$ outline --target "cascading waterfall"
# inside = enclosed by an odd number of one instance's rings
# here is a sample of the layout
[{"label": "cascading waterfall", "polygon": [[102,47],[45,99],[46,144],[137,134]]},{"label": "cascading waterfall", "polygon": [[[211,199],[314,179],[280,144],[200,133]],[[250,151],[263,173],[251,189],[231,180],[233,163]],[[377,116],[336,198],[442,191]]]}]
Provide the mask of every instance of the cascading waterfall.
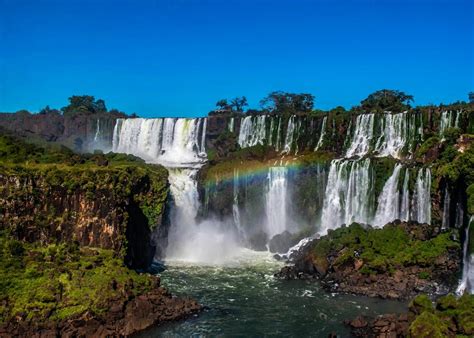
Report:
[{"label": "cascading waterfall", "polygon": [[231,117],[228,124],[228,129],[230,132],[234,132],[234,123],[235,125],[234,117]]},{"label": "cascading waterfall", "polygon": [[113,151],[118,152],[131,154],[142,157],[149,162],[161,163],[166,166],[175,167],[188,167],[202,164],[206,160],[205,145],[205,139],[206,119],[165,118],[153,119],[134,118],[132,119],[118,119],[114,129],[113,146]]},{"label": "cascading waterfall", "polygon": [[375,149],[379,156],[391,156],[395,158],[400,158],[401,152],[406,144],[408,137],[407,112],[395,114],[388,113],[384,114],[380,124],[381,128],[379,138],[376,144]]},{"label": "cascading waterfall", "polygon": [[374,121],[374,114],[362,114],[357,116],[356,120],[356,124],[354,134],[349,148],[346,153],[346,157],[362,156],[368,153],[370,149],[370,144],[373,137]]},{"label": "cascading waterfall", "polygon": [[268,234],[270,238],[275,235],[284,232],[288,227],[287,213],[286,209],[287,201],[287,167],[270,167],[268,173],[267,179],[268,185],[266,196],[267,235]]},{"label": "cascading waterfall", "polygon": [[386,182],[380,195],[378,199],[378,205],[375,217],[373,223],[373,225],[377,227],[381,227],[386,224],[401,217],[399,212],[400,208],[399,201],[400,193],[398,188],[398,184],[399,176],[402,166],[400,164],[396,164],[392,174]]},{"label": "cascading waterfall", "polygon": [[461,295],[466,292],[472,294],[474,289],[474,254],[469,252],[470,227],[473,226],[474,216],[471,216],[465,230],[465,237],[463,245],[463,264],[462,277],[459,285],[456,291],[457,295]]},{"label": "cascading waterfall", "polygon": [[168,168],[169,174],[170,189],[174,204],[171,217],[172,224],[169,231],[166,258],[206,263],[213,263],[218,262],[233,254],[237,245],[236,236],[232,231],[228,231],[226,224],[209,220],[198,223],[196,218],[200,205],[196,177],[199,169],[206,160],[205,145],[205,139],[207,120],[202,118],[192,119],[177,118],[151,119],[133,118],[135,119],[118,119],[114,130],[113,145],[113,151],[131,154],[142,157],[149,162],[162,164]]},{"label": "cascading waterfall", "polygon": [[370,193],[372,189],[371,161],[368,159],[354,161],[344,160],[333,160],[330,167],[326,189],[326,197],[324,203],[322,212],[320,233],[325,234],[327,230],[336,228],[343,224],[350,224],[353,222],[369,223],[369,213],[371,208],[370,201]]},{"label": "cascading waterfall", "polygon": [[431,220],[431,196],[430,192],[431,188],[431,170],[428,168],[420,168],[417,175],[415,196],[416,212],[416,220],[420,223],[426,223],[430,224]]},{"label": "cascading waterfall", "polygon": [[291,151],[292,147],[295,129],[296,125],[295,121],[295,117],[293,114],[288,121],[288,124],[286,134],[284,147],[283,151],[284,153],[288,153]]},{"label": "cascading waterfall", "polygon": [[440,122],[439,134],[442,136],[445,134],[446,130],[453,127],[457,128],[459,125],[459,120],[460,112],[452,111],[445,111],[441,113]]},{"label": "cascading waterfall", "polygon": [[242,149],[243,148],[254,146],[258,144],[263,144],[266,139],[266,115],[260,115],[258,116],[246,116],[241,122],[240,130],[238,139],[238,143]]},{"label": "cascading waterfall", "polygon": [[408,186],[409,184],[409,178],[410,174],[408,169],[406,169],[405,172],[404,180],[403,185],[402,197],[400,209],[400,220],[404,221],[408,221],[410,216],[410,194]]},{"label": "cascading waterfall", "polygon": [[320,135],[316,146],[314,150],[316,151],[320,149],[324,141],[324,138],[326,134],[326,129],[327,117],[326,115],[323,119]]}]

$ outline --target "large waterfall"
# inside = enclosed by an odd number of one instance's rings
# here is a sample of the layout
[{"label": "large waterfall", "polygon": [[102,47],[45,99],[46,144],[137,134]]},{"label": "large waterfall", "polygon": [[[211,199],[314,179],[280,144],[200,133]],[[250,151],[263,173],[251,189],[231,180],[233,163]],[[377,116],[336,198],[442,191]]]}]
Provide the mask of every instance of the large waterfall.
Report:
[{"label": "large waterfall", "polygon": [[205,147],[206,119],[165,118],[153,119],[133,118],[135,119],[118,119],[114,130],[113,143],[113,151],[131,154],[141,157],[150,162],[160,163],[166,166],[173,167],[191,167],[203,163],[206,159]]},{"label": "large waterfall", "polygon": [[[254,238],[262,235],[268,240],[286,230],[290,231],[301,230],[297,224],[299,215],[293,213],[293,190],[302,188],[298,185],[299,178],[290,173],[289,167],[277,166],[277,161],[262,173],[250,174],[234,169],[230,192],[231,196],[226,218],[220,216],[218,221],[211,213],[197,221],[200,208],[197,180],[198,169],[207,161],[205,146],[207,119],[203,118],[190,119],[178,118],[144,119],[117,119],[113,137],[113,151],[138,155],[149,162],[164,164],[169,169],[171,188],[174,204],[167,256],[173,258],[208,262],[228,256],[237,244],[252,245]],[[415,145],[424,137],[420,113],[393,113],[378,114],[359,114],[352,120],[344,133],[346,150],[343,158],[335,159],[322,169],[318,166],[312,178],[319,181],[311,196],[314,202],[313,210],[302,218],[306,224],[310,223],[322,234],[343,224],[357,222],[380,227],[396,219],[431,223],[431,170],[427,167],[417,169],[405,164],[406,156],[412,153]],[[243,148],[261,144],[273,145],[280,154],[296,153],[299,147],[304,147],[308,150],[319,150],[325,141],[325,137],[337,132],[336,126],[328,127],[328,116],[317,117],[313,120],[294,115],[287,118],[280,116],[261,115],[230,118],[225,128],[238,135],[238,144]],[[381,182],[380,173],[376,173],[378,157],[394,157],[391,173]],[[444,114],[444,128],[456,124],[456,116]],[[310,138],[301,134],[316,129],[316,133]]]},{"label": "large waterfall", "polygon": [[340,159],[332,161],[329,173],[319,232],[323,234],[329,229],[334,229],[343,224],[349,224],[353,222],[358,222],[380,227],[396,219],[405,220],[415,220],[421,223],[431,223],[431,172],[429,168],[420,168],[417,173],[416,186],[410,203],[409,178],[409,168],[405,169],[405,174],[402,179],[401,173],[403,168],[402,164],[396,164],[391,175],[386,181],[378,197],[374,195],[374,180],[371,165],[371,161],[367,159],[354,160]]},{"label": "large waterfall", "polygon": [[266,196],[267,233],[270,237],[270,238],[287,230],[288,223],[286,207],[287,208],[287,167],[270,167],[268,173],[268,186]]},{"label": "large waterfall", "polygon": [[206,161],[205,141],[207,118],[192,119],[176,118],[148,119],[137,118],[133,119],[119,119],[114,129],[113,148],[114,152],[121,152],[139,156],[152,163],[160,163],[167,167],[169,171],[170,188],[174,204],[171,217],[172,225],[169,232],[168,241],[167,258],[199,262],[214,262],[223,259],[234,252],[236,237],[234,233],[228,231],[228,227],[224,224],[210,220],[199,222],[196,219],[200,205],[196,177],[199,167]]},{"label": "large waterfall", "polygon": [[370,193],[372,189],[372,177],[369,159],[355,161],[341,160],[333,160],[330,169],[326,189],[326,196],[322,212],[320,233],[326,233],[328,229],[333,229],[338,227],[343,224],[349,224],[353,222],[369,223],[369,215],[371,207],[370,197]]}]

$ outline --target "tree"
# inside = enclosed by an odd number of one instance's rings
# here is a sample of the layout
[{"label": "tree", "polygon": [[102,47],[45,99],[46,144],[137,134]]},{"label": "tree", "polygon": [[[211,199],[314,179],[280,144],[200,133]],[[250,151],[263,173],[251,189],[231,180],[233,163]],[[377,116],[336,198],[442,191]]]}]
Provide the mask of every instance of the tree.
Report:
[{"label": "tree", "polygon": [[48,105],[45,107],[41,110],[40,110],[39,114],[41,115],[52,114],[60,114],[60,112],[56,109],[51,109],[49,105]]},{"label": "tree", "polygon": [[219,99],[221,100],[217,101],[216,106],[220,108],[218,109],[226,110],[230,109],[230,107],[228,103],[227,99]]},{"label": "tree", "polygon": [[97,112],[107,112],[107,107],[106,109],[105,101],[101,99],[98,99],[95,103],[95,108]]},{"label": "tree", "polygon": [[469,103],[474,103],[474,92],[469,92],[468,95],[469,99]]},{"label": "tree", "polygon": [[241,96],[243,97],[237,97],[231,100],[230,105],[232,111],[241,112],[243,112],[244,108],[245,107],[249,105],[245,96]]},{"label": "tree", "polygon": [[293,93],[288,93],[280,91],[275,91],[268,94],[265,98],[260,101],[262,108],[278,114],[292,114],[300,112],[306,113],[312,111],[314,104],[314,97],[312,94],[302,93],[297,94]]},{"label": "tree", "polygon": [[77,113],[81,113],[91,114],[103,112],[107,112],[105,101],[101,99],[95,100],[94,96],[85,95],[77,96],[76,95],[69,98],[69,105],[61,109],[65,115],[69,115]]},{"label": "tree", "polygon": [[382,89],[371,94],[365,99],[361,102],[361,106],[363,110],[368,111],[400,111],[405,110],[410,108],[410,102],[413,102],[414,100],[413,96],[397,90]]}]

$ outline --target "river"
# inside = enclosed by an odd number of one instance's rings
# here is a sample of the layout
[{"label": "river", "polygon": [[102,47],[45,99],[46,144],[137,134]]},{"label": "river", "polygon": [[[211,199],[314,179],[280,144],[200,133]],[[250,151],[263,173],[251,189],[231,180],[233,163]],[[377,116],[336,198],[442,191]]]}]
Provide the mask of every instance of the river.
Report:
[{"label": "river", "polygon": [[353,318],[360,314],[371,316],[384,313],[406,311],[406,303],[351,295],[333,294],[323,291],[317,281],[287,281],[274,278],[273,274],[284,265],[273,259],[270,253],[241,249],[232,260],[220,265],[199,265],[178,261],[167,261],[167,270],[161,273],[162,285],[178,296],[191,296],[207,308],[200,314],[187,320],[168,324],[141,333],[139,337],[202,336],[298,336],[326,337],[334,331],[341,337],[347,337],[351,335],[343,320]]}]

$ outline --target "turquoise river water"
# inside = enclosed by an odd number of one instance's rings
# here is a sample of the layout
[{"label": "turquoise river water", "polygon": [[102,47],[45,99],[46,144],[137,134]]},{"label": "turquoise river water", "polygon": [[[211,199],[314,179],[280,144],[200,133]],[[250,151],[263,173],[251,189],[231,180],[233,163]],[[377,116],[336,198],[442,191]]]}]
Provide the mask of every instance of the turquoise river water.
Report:
[{"label": "turquoise river water", "polygon": [[271,253],[242,250],[232,261],[222,265],[197,265],[176,261],[167,262],[167,270],[161,273],[162,285],[168,288],[175,295],[193,297],[207,308],[204,312],[187,320],[153,328],[140,334],[140,337],[209,336],[237,336],[241,337],[264,336],[326,337],[331,333],[336,333],[341,337],[349,337],[350,333],[343,320],[353,318],[360,314],[371,316],[391,312],[401,312],[406,310],[406,303],[349,295],[333,294],[323,291],[316,281],[285,281],[272,277],[283,265],[272,258]]}]

